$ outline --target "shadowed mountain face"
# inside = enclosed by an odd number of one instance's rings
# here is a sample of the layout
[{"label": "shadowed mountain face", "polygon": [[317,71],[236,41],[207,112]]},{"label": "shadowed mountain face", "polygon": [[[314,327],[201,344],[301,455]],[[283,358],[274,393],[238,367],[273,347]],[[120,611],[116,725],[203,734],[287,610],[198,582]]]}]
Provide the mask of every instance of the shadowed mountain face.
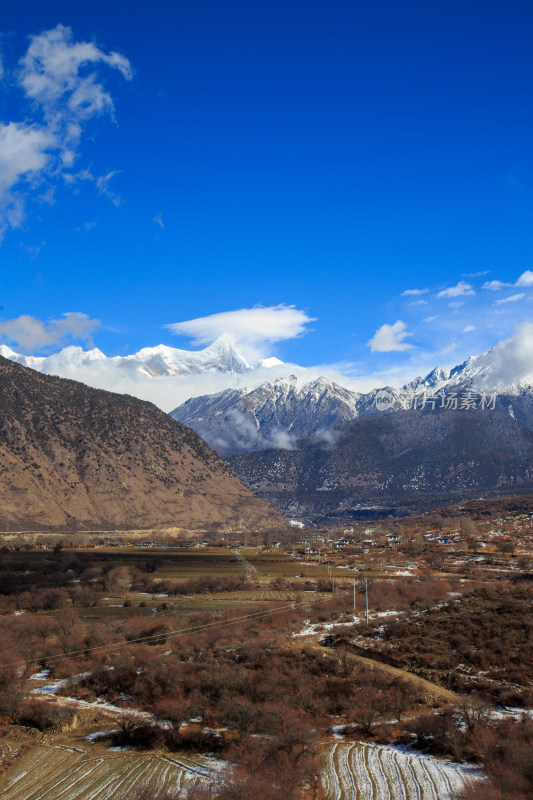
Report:
[{"label": "shadowed mountain face", "polygon": [[507,414],[498,411],[474,409],[470,411],[401,411],[355,420],[332,431],[327,442],[314,439],[298,442],[298,449],[287,450],[273,449],[232,456],[228,461],[240,477],[255,493],[271,502],[286,515],[317,523],[364,518],[391,513],[412,513],[436,504],[480,495],[485,492],[509,494],[533,488],[533,432]]},{"label": "shadowed mountain face", "polygon": [[292,376],[264,383],[255,389],[230,389],[217,394],[192,398],[170,413],[173,418],[193,428],[222,456],[231,456],[237,453],[278,447],[292,448],[298,438],[322,433],[339,424],[354,419],[357,415],[357,401],[361,396],[323,378],[307,382]]},{"label": "shadowed mountain face", "polygon": [[210,525],[245,526],[249,528],[263,528],[286,524],[277,512],[246,489],[230,469],[197,434],[148,403],[128,396],[92,389],[76,382],[43,375],[0,357],[0,529],[67,527],[144,528],[160,524],[189,528],[202,528]]}]

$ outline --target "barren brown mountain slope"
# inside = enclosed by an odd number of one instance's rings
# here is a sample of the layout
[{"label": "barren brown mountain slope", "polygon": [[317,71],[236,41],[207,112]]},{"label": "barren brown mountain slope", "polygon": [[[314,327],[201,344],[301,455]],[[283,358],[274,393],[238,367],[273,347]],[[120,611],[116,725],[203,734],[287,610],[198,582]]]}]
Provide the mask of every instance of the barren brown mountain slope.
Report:
[{"label": "barren brown mountain slope", "polygon": [[265,502],[256,498],[198,435],[149,403],[131,397],[93,389],[77,382],[44,375],[0,357],[0,529],[67,527],[146,528],[159,524],[195,528],[218,524],[263,528],[286,524],[281,515]]}]

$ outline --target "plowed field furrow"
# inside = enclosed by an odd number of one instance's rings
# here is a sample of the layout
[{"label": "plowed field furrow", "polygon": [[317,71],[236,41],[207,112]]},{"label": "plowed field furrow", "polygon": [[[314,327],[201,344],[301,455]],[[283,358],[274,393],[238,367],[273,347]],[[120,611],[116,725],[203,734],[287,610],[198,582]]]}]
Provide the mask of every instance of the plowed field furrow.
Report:
[{"label": "plowed field furrow", "polygon": [[462,788],[468,778],[475,779],[481,777],[475,770],[465,765],[460,765],[392,747],[365,743],[337,742],[327,748],[322,784],[324,792],[324,800],[451,800],[454,793]]},{"label": "plowed field furrow", "polygon": [[395,780],[392,780],[393,785],[399,790],[401,789],[403,800],[408,800],[406,788],[402,779],[401,771],[398,762],[397,758],[397,754],[394,750],[391,754],[387,750],[387,754],[390,758],[394,768],[394,772]]},{"label": "plowed field furrow", "polygon": [[153,755],[138,755],[130,751],[96,756],[90,751],[67,748],[38,745],[18,762],[0,781],[0,800],[115,800],[142,786],[174,790],[204,781],[215,774],[209,767],[177,758],[163,758]]},{"label": "plowed field furrow", "polygon": [[346,770],[350,781],[352,792],[351,798],[353,798],[353,800],[357,800],[357,795],[358,795],[356,786],[355,782],[353,778],[353,773],[349,763],[351,754],[353,749],[348,749],[345,756],[345,760]]}]

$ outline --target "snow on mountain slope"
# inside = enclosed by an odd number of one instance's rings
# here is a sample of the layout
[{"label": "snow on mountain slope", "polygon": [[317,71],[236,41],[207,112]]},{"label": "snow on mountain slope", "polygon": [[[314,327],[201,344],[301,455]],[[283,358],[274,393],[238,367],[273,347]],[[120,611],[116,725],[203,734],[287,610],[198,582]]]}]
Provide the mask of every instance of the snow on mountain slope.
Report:
[{"label": "snow on mountain slope", "polygon": [[291,448],[299,438],[326,431],[338,424],[352,419],[357,415],[356,406],[359,395],[322,377],[308,382],[296,376],[288,376],[269,381],[254,389],[227,390],[211,396],[193,398],[171,412],[171,416],[196,430],[222,454],[227,454],[274,447]]},{"label": "snow on mountain slope", "polygon": [[204,350],[188,351],[162,345],[144,348],[132,355],[108,357],[96,348],[86,351],[76,346],[66,347],[59,352],[48,356],[30,356],[19,354],[4,345],[0,346],[0,355],[41,372],[80,381],[92,387],[128,394],[151,401],[164,410],[175,409],[173,416],[191,426],[223,453],[228,445],[233,453],[277,444],[293,447],[297,438],[316,435],[357,417],[379,414],[375,398],[385,390],[391,397],[390,410],[409,408],[414,396],[473,387],[481,391],[498,392],[500,405],[524,424],[533,426],[533,326],[531,322],[530,328],[449,370],[438,367],[400,388],[376,388],[362,394],[343,386],[343,377],[330,381],[315,369],[285,364],[275,357],[265,358],[254,364],[249,363],[232,338],[224,334]]},{"label": "snow on mountain slope", "polygon": [[461,393],[470,391],[496,394],[493,407],[508,414],[533,430],[533,378],[523,377],[507,386],[502,374],[500,345],[486,353],[472,357],[450,370],[437,367],[423,378],[418,378],[401,388],[386,387],[362,394],[347,389],[322,377],[308,382],[300,377],[291,376],[268,381],[253,389],[244,388],[193,398],[170,413],[174,418],[190,426],[224,456],[250,451],[274,448],[291,449],[297,446],[297,441],[306,437],[316,437],[330,443],[336,439],[331,430],[359,417],[368,417],[381,414],[375,399],[385,392],[391,399],[390,412],[421,407],[424,397],[438,397],[433,407],[443,407],[449,395],[460,397]]}]

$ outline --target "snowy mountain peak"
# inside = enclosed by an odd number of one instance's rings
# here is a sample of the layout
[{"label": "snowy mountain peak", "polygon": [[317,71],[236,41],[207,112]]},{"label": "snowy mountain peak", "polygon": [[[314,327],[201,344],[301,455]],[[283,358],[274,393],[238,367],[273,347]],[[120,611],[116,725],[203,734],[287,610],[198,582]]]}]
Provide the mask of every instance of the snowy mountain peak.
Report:
[{"label": "snowy mountain peak", "polygon": [[108,357],[97,348],[86,351],[78,346],[69,346],[50,356],[28,356],[16,353],[5,345],[0,345],[0,355],[41,372],[72,378],[76,368],[87,368],[92,362],[105,363],[109,367],[117,370],[117,376],[130,373],[150,378],[164,376],[175,376],[206,373],[220,373],[239,374],[248,372],[252,369],[243,355],[230,337],[221,336],[214,343],[202,350],[196,351],[179,350],[162,344],[152,347],[146,347],[131,355]]}]

